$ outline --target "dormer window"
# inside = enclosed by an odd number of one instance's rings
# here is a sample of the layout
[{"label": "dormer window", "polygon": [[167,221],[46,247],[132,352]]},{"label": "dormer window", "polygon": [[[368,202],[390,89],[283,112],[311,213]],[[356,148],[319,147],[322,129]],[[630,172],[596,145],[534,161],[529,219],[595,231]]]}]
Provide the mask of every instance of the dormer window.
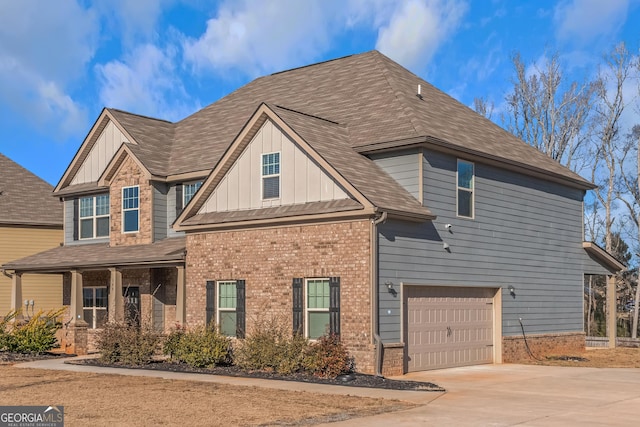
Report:
[{"label": "dormer window", "polygon": [[280,152],[275,152],[262,155],[262,200],[271,199],[276,199],[280,197]]},{"label": "dormer window", "polygon": [[110,205],[109,194],[81,198],[79,204],[80,239],[91,239],[109,236],[110,210]]}]

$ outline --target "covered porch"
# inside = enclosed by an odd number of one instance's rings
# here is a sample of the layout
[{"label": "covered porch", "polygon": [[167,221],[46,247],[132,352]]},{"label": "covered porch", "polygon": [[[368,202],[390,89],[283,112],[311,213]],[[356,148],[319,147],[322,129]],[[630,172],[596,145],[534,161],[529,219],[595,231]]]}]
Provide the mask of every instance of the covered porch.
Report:
[{"label": "covered porch", "polygon": [[135,326],[151,327],[162,333],[177,325],[184,325],[186,318],[185,305],[185,238],[173,238],[146,245],[118,246],[111,247],[105,244],[91,244],[60,247],[6,264],[2,268],[12,276],[11,309],[19,309],[22,304],[22,275],[28,273],[63,275],[63,305],[69,309],[65,312],[60,340],[63,349],[69,354],[86,354],[95,349],[95,335],[106,322],[126,322]]}]

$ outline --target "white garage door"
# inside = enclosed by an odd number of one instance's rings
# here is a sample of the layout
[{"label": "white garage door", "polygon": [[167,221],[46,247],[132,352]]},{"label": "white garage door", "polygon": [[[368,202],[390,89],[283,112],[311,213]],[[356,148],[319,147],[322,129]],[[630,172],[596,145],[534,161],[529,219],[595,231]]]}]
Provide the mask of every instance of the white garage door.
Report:
[{"label": "white garage door", "polygon": [[493,321],[494,317],[493,300],[495,290],[483,288],[464,288],[407,286],[405,294],[406,320],[405,324],[408,349],[408,372],[415,371],[491,363],[493,362]]}]

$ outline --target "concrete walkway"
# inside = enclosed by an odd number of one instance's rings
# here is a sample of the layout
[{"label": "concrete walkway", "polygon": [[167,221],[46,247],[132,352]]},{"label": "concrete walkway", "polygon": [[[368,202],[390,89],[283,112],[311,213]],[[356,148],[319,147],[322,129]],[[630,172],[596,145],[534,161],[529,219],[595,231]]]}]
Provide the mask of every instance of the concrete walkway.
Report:
[{"label": "concrete walkway", "polygon": [[399,379],[432,382],[445,388],[447,393],[398,391],[256,379],[117,368],[106,368],[65,364],[63,359],[51,359],[14,365],[21,368],[33,368],[154,377],[176,380],[200,381],[288,390],[405,400],[420,404],[414,409],[349,420],[327,425],[334,426],[413,426],[417,425],[460,426],[627,426],[640,424],[640,369],[607,369],[533,366],[523,365],[487,365],[407,374]]}]

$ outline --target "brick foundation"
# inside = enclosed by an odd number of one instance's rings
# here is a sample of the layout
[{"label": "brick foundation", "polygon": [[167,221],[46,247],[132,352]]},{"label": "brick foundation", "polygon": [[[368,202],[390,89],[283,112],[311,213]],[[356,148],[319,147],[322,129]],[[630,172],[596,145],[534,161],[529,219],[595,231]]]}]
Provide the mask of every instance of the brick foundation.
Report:
[{"label": "brick foundation", "polygon": [[[531,351],[535,357],[542,358],[551,355],[573,355],[581,353],[585,350],[585,334],[581,332],[574,332],[570,333],[545,334],[533,335],[527,335],[527,342]],[[524,340],[522,336],[505,336],[502,341],[503,349],[503,363],[516,363],[531,360],[531,356],[527,352]]]},{"label": "brick foundation", "polygon": [[206,280],[231,280],[244,279],[246,284],[246,326],[249,334],[258,320],[274,318],[292,326],[292,278],[308,278],[337,276],[341,278],[340,298],[341,338],[356,361],[356,369],[361,372],[373,372],[374,348],[371,342],[370,241],[370,222],[365,220],[358,221],[235,231],[201,233],[187,236],[186,298],[187,304],[186,316],[188,327],[204,324],[206,316]]}]

